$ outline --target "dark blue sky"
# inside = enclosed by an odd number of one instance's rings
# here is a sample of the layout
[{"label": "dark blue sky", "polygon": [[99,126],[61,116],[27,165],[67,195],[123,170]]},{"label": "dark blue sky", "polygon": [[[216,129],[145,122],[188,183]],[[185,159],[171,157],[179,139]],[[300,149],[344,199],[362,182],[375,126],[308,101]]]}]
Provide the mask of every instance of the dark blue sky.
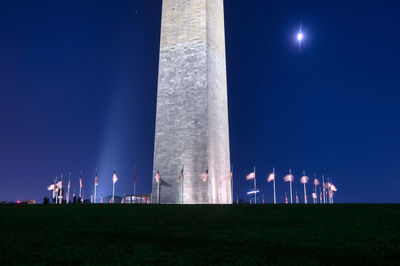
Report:
[{"label": "dark blue sky", "polygon": [[[282,179],[290,167],[294,171],[296,190],[302,191],[298,181],[303,169],[311,176],[315,173],[331,177],[339,190],[335,196],[336,202],[400,202],[400,111],[398,104],[400,93],[400,3],[396,1],[309,1],[225,0],[226,40],[231,156],[234,172],[234,195],[243,198],[252,185],[244,179],[255,163],[259,185],[267,202],[272,202],[272,186],[264,180],[273,166],[278,170],[277,197],[282,203],[284,192],[290,188]],[[72,173],[72,187],[78,189],[79,171],[83,169],[86,196],[92,190],[95,167],[99,168],[99,191],[110,195],[112,188],[112,169],[116,166],[120,180],[116,187],[117,194],[133,193],[133,168],[137,166],[137,192],[150,193],[151,187],[161,9],[161,0],[97,1],[35,1],[1,0],[0,8],[0,200],[41,199],[47,194],[46,188],[56,175]],[[305,35],[301,52],[294,38],[301,24]]]}]

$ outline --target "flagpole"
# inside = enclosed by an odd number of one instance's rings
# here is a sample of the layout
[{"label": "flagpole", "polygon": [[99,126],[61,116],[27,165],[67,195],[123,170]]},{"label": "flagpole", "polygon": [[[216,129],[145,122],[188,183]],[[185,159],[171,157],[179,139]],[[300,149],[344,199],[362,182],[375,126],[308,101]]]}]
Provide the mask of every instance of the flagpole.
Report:
[{"label": "flagpole", "polygon": [[59,198],[60,190],[59,186],[57,186],[56,199],[56,204],[59,204]]},{"label": "flagpole", "polygon": [[210,179],[211,181],[211,178],[209,174],[207,181],[208,187],[207,186],[208,192],[208,202],[212,204],[213,202],[213,189]]},{"label": "flagpole", "polygon": [[181,190],[181,204],[183,204],[183,178],[182,176]]},{"label": "flagpole", "polygon": [[319,187],[319,195],[318,196],[320,205],[322,202],[322,197],[321,188],[321,184]]},{"label": "flagpole", "polygon": [[314,193],[315,189],[313,188],[312,187],[312,192],[313,204],[315,204],[315,200],[314,195],[315,191]]},{"label": "flagpole", "polygon": [[52,196],[53,199],[53,203],[54,202],[55,196],[55,188],[57,181],[57,176],[54,180],[53,194],[53,198]]},{"label": "flagpole", "polygon": [[181,201],[182,199],[182,205],[184,201],[183,196],[184,196],[183,193],[183,184],[184,180],[183,169],[183,165],[182,168],[182,179],[181,190],[182,196]]},{"label": "flagpole", "polygon": [[208,176],[207,183],[207,197],[208,197],[207,201],[210,205],[210,198],[211,200],[210,191],[210,187],[209,182],[210,184],[209,178]]},{"label": "flagpole", "polygon": [[254,167],[254,190],[255,194],[254,192],[255,197],[254,204],[257,204],[256,197],[257,199],[256,195],[257,197],[256,192],[256,174],[255,165]]},{"label": "flagpole", "polygon": [[70,190],[70,186],[71,172],[69,172],[68,188],[67,200],[67,204],[69,204]]},{"label": "flagpole", "polygon": [[82,185],[81,185],[83,181],[82,178],[82,169],[81,171],[80,180],[80,184],[79,189],[80,187],[79,192],[79,197],[78,202],[80,200],[82,203]]},{"label": "flagpole", "polygon": [[96,173],[95,182],[94,193],[94,197],[93,202],[96,203],[96,199],[97,193],[96,194],[97,188],[97,178],[98,172],[96,167]]},{"label": "flagpole", "polygon": [[[291,205],[293,203],[292,196],[292,180],[290,180],[290,197]],[[289,173],[291,176],[291,169],[289,169]]]},{"label": "flagpole", "polygon": [[136,165],[133,167],[135,168],[134,179],[134,197],[136,200]]},{"label": "flagpole", "polygon": [[157,204],[161,203],[160,202],[160,183],[158,180],[157,185]]},{"label": "flagpole", "polygon": [[325,205],[326,201],[325,188],[324,178],[324,175],[322,175],[323,187],[322,185],[323,195],[323,202]]},{"label": "flagpole", "polygon": [[273,180],[273,185],[274,199],[274,204],[276,204],[276,194],[275,181],[276,177],[275,176],[275,169],[273,168],[274,179]]},{"label": "flagpole", "polygon": [[[58,204],[59,202],[59,194],[60,188],[58,186],[58,182],[56,183],[57,189],[55,197],[55,204]],[[58,181],[58,176],[57,179]]]},{"label": "flagpole", "polygon": [[[317,195],[317,189],[315,181],[316,177],[316,173],[314,173],[314,182],[313,180],[314,184],[314,190]],[[313,199],[313,203],[315,204],[316,203],[316,199],[317,198]]]},{"label": "flagpole", "polygon": [[293,204],[292,193],[292,181],[290,181],[290,196],[291,204]]},{"label": "flagpole", "polygon": [[113,189],[112,202],[114,205],[114,199],[115,187],[115,183],[113,180]]},{"label": "flagpole", "polygon": [[[307,204],[307,200],[306,187],[306,182],[308,182],[308,178],[306,178],[303,180],[304,188],[304,204]],[[305,171],[303,171],[303,176],[307,176],[305,174]]]},{"label": "flagpole", "polygon": [[231,171],[232,169],[231,174],[231,198],[232,202],[231,203],[235,202],[234,201],[233,192],[233,166],[232,164]]},{"label": "flagpole", "polygon": [[330,201],[330,190],[329,181],[330,183],[329,178],[327,178],[327,188],[328,186],[327,191],[328,199],[327,197],[328,204],[332,203]]},{"label": "flagpole", "polygon": [[[316,197],[317,194],[316,189],[314,185],[313,193],[314,191]],[[316,202],[315,202],[317,198],[314,198],[313,196],[313,201],[314,205]]]},{"label": "flagpole", "polygon": [[328,200],[327,198],[329,205],[331,202],[330,198],[331,198],[330,192],[330,188],[329,183],[330,181],[328,177],[327,180],[328,186],[327,184],[328,187],[327,192],[328,196]]},{"label": "flagpole", "polygon": [[62,198],[63,194],[62,183],[63,176],[61,173],[61,186],[59,196],[60,194],[59,199],[59,204],[62,204]]},{"label": "flagpole", "polygon": [[68,186],[67,198],[67,202],[66,202],[68,205],[69,201],[70,187]]},{"label": "flagpole", "polygon": [[61,188],[59,186],[58,189],[56,197],[56,204],[59,204],[60,192]]}]

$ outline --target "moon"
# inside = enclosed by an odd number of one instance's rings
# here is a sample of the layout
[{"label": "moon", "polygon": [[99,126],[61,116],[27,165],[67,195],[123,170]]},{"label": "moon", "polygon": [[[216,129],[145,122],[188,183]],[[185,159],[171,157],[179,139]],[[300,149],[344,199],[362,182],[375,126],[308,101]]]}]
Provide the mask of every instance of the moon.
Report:
[{"label": "moon", "polygon": [[300,31],[297,35],[297,39],[300,43],[304,37],[302,33]]}]

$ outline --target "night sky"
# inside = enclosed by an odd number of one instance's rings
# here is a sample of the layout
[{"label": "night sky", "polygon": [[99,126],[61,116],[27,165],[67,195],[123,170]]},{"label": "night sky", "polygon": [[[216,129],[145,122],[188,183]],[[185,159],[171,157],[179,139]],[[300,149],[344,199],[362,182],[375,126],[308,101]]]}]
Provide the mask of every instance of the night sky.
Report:
[{"label": "night sky", "polygon": [[[291,167],[295,177],[294,188],[302,199],[302,187],[299,181],[303,170],[311,177],[324,175],[331,178],[339,191],[335,195],[335,202],[400,202],[400,25],[400,3],[396,1],[309,1],[225,0],[225,17],[231,159],[234,170],[234,196],[248,200],[246,194],[253,184],[245,179],[255,164],[258,184],[267,202],[272,202],[272,185],[266,182],[267,175],[275,166],[277,174],[277,200],[282,203],[289,186],[282,178]],[[118,195],[133,193],[133,174],[135,164],[137,168],[137,193],[150,193],[151,189],[161,14],[161,0],[91,1],[64,0],[54,1],[1,0],[0,8],[0,200],[34,199],[41,202],[55,176],[72,174],[71,189],[79,190],[78,178],[82,168],[86,199],[93,189],[95,169],[100,168],[98,194],[110,195],[112,190],[112,173],[115,166],[119,179],[115,189]],[[295,38],[301,25],[304,35],[301,50]]]}]

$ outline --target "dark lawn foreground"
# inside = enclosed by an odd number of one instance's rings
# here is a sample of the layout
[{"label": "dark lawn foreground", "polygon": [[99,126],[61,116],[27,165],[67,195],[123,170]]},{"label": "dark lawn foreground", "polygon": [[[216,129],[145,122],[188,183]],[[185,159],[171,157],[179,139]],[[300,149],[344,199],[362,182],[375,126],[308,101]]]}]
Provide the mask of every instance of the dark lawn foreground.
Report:
[{"label": "dark lawn foreground", "polygon": [[400,264],[400,205],[314,205],[217,205],[176,206],[168,205],[105,205],[0,205],[0,265],[19,264],[158,264],[234,264],[238,265],[251,264],[290,264],[294,265],[311,264]]}]

